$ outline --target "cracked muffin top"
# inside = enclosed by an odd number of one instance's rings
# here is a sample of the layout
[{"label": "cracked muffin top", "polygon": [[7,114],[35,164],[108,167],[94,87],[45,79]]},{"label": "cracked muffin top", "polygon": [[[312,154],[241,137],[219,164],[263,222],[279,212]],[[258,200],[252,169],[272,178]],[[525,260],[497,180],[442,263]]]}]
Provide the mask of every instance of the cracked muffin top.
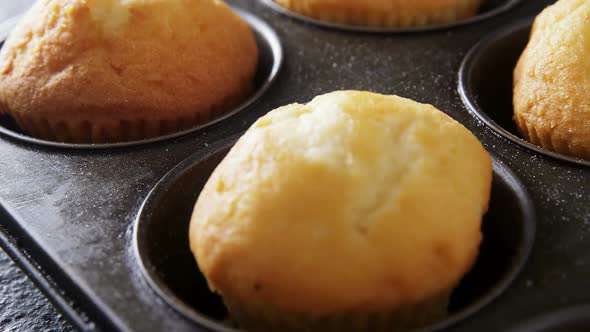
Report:
[{"label": "cracked muffin top", "polygon": [[477,138],[463,126],[434,107],[398,97],[358,91],[339,91],[317,97],[307,104],[291,104],[272,111],[258,120],[239,140],[212,175],[198,198],[192,217],[189,236],[193,253],[211,288],[222,294],[230,307],[268,309],[274,313],[304,313],[329,316],[344,312],[381,312],[427,301],[454,288],[475,260],[482,235],[480,229],[482,217],[487,210],[492,176],[491,159]]}]

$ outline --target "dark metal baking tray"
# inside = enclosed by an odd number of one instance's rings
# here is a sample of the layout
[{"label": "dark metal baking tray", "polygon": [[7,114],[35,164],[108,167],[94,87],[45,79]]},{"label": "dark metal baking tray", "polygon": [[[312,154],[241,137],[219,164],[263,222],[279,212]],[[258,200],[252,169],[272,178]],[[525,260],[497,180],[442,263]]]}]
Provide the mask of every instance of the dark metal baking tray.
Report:
[{"label": "dark metal baking tray", "polygon": [[500,331],[518,327],[530,320],[560,309],[590,303],[590,168],[551,157],[523,147],[501,136],[474,116],[463,102],[458,91],[458,71],[465,56],[473,46],[493,32],[534,16],[553,0],[526,0],[508,11],[481,21],[453,28],[414,33],[376,34],[324,28],[292,19],[255,0],[234,0],[228,2],[264,20],[278,33],[285,51],[284,65],[276,80],[262,96],[242,111],[225,120],[193,133],[163,141],[137,146],[95,150],[48,147],[5,136],[0,136],[0,244],[75,325],[85,331],[207,331],[166,303],[150,286],[142,274],[133,249],[133,226],[139,210],[152,188],[175,166],[189,157],[197,160],[226,146],[259,117],[274,108],[292,102],[306,102],[316,95],[338,89],[357,89],[399,95],[436,106],[469,128],[495,157],[498,164],[509,167],[522,182],[531,196],[537,217],[534,247],[522,271],[501,295],[472,315],[447,327],[444,331]]}]

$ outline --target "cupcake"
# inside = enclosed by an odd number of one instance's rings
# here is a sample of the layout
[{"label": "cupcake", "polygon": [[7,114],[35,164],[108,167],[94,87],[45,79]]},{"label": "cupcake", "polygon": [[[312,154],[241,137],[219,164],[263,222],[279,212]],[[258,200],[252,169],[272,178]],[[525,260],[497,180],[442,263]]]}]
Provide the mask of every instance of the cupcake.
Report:
[{"label": "cupcake", "polygon": [[398,97],[358,91],[340,91],[319,96],[306,105],[294,104],[278,108],[259,119],[240,139],[212,174],[199,197],[192,216],[189,233],[191,250],[212,291],[221,294],[233,319],[246,331],[400,331],[432,323],[445,317],[450,294],[475,261],[482,236],[481,222],[488,205],[492,176],[491,159],[476,137],[464,127],[434,107]]},{"label": "cupcake", "polygon": [[590,2],[583,0],[561,0],[543,11],[535,20],[529,42],[514,71],[514,89],[513,100],[515,121],[520,132],[529,142],[555,152],[583,159],[590,160],[590,76],[590,20]]},{"label": "cupcake", "polygon": [[182,0],[39,0],[13,31],[0,52],[0,110],[11,115],[23,130],[38,138],[57,141],[83,143],[120,142],[158,136],[198,125],[239,103],[250,91],[258,60],[258,52],[254,36],[248,25],[223,2],[215,0],[186,1]]},{"label": "cupcake", "polygon": [[279,4],[291,10],[319,20],[343,24],[377,27],[415,27],[450,23],[471,17],[476,14],[481,4],[481,0],[417,0],[413,1],[401,0],[367,0],[363,1],[353,0],[274,0]]}]

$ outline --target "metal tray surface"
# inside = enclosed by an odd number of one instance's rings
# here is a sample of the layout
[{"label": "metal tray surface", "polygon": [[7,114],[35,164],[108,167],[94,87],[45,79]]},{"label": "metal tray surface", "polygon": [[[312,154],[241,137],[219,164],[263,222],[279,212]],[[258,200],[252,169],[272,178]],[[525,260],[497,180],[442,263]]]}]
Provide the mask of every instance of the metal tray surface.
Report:
[{"label": "metal tray surface", "polygon": [[590,305],[582,305],[579,306],[562,309],[532,319],[509,331],[510,332],[528,332],[532,331],[539,332],[583,332],[588,331],[588,326],[590,326]]},{"label": "metal tray surface", "polygon": [[263,95],[242,111],[229,118],[194,133],[164,141],[126,148],[93,150],[47,147],[0,135],[0,244],[75,325],[85,331],[206,331],[173,309],[154,292],[142,276],[133,251],[132,230],[138,213],[149,192],[173,167],[187,158],[203,157],[225,146],[258,118],[276,107],[293,102],[306,102],[316,95],[339,89],[358,89],[398,95],[434,105],[462,123],[478,137],[499,163],[511,169],[522,182],[531,195],[537,217],[535,245],[522,271],[503,293],[476,313],[444,331],[503,331],[560,309],[590,303],[590,168],[550,157],[523,147],[499,135],[470,112],[461,99],[458,89],[458,71],[465,56],[474,45],[489,34],[535,15],[554,0],[526,0],[506,12],[483,21],[449,29],[417,33],[375,34],[326,29],[291,19],[254,0],[229,0],[231,4],[264,20],[278,33],[285,52],[284,64],[275,81]]}]

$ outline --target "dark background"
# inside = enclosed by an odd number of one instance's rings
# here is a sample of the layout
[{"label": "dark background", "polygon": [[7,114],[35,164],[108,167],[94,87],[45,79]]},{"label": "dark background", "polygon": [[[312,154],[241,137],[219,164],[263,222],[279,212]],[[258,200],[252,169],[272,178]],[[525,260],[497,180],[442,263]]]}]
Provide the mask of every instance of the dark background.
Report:
[{"label": "dark background", "polygon": [[57,332],[69,332],[74,330],[54,308],[40,291],[36,289],[32,283],[20,269],[8,258],[4,252],[0,249],[0,331],[7,332],[25,331],[32,332],[40,331]]}]

